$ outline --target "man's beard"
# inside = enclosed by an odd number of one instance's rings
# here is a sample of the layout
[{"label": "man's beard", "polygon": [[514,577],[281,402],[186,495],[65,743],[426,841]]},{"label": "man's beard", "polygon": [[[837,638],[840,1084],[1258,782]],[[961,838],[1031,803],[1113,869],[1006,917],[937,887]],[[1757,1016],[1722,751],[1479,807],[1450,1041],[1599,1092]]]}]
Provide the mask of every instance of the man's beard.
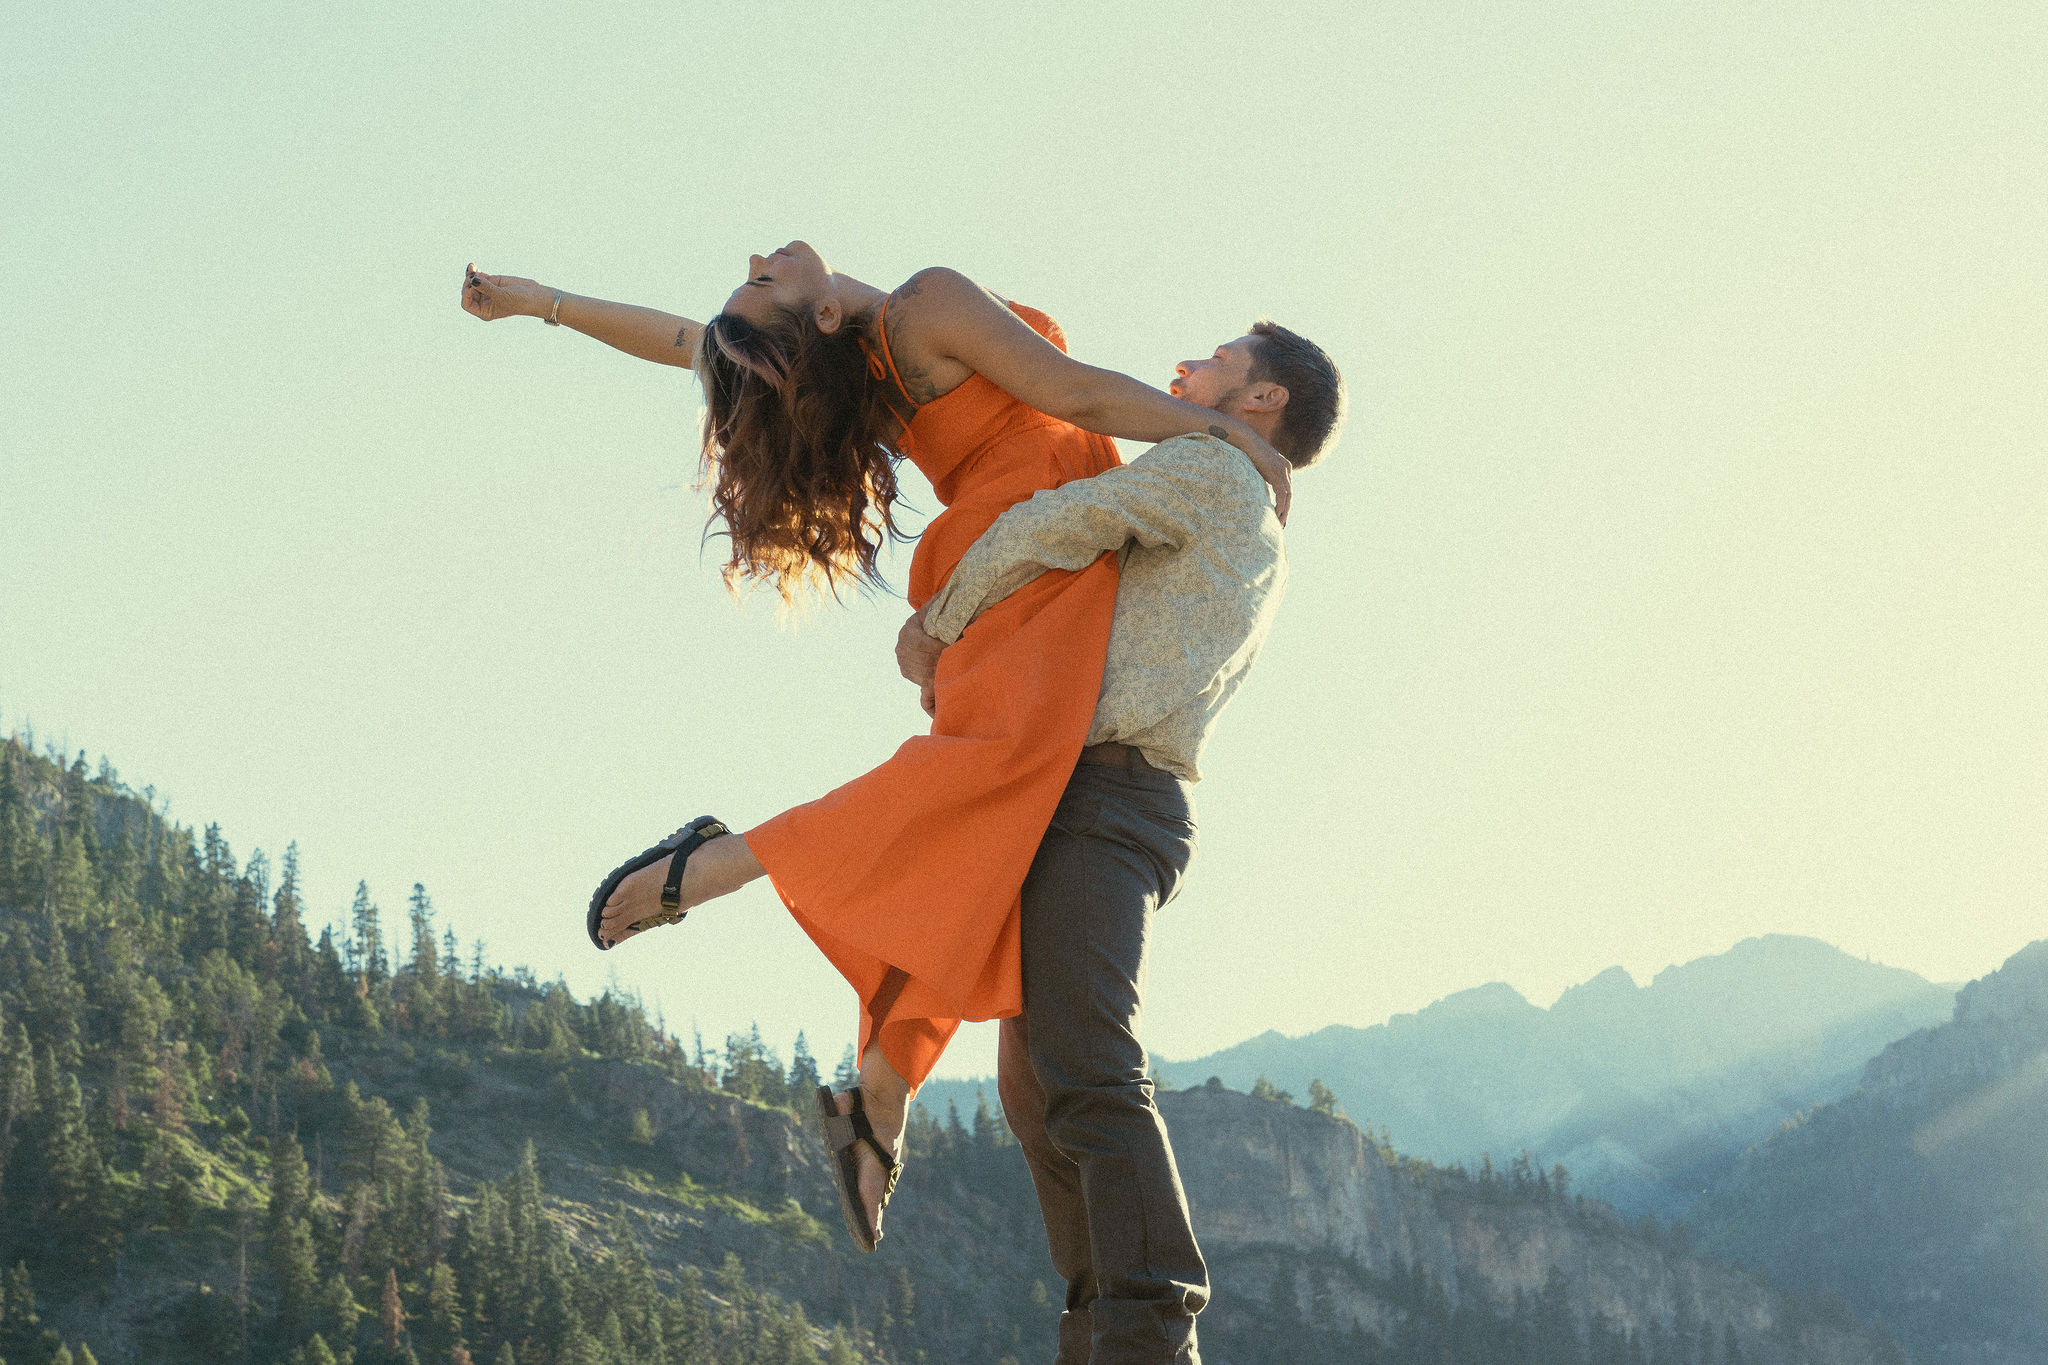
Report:
[{"label": "man's beard", "polygon": [[1212,411],[1229,416],[1237,416],[1242,408],[1242,400],[1250,386],[1246,384],[1219,395],[1214,401],[1203,405]]}]

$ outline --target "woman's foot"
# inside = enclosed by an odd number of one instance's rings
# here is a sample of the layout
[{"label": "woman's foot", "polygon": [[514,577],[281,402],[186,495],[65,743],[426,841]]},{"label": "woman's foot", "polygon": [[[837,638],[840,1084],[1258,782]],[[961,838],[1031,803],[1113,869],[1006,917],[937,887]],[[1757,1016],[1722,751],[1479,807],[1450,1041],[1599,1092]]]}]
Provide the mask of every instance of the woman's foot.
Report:
[{"label": "woman's foot", "polygon": [[[864,1110],[877,1138],[899,1163],[902,1159],[902,1135],[907,1115],[908,1097],[906,1092],[898,1091],[892,1097],[885,1087],[870,1088],[864,1080],[861,1085]],[[858,1158],[858,1196],[866,1215],[867,1223],[879,1241],[882,1231],[883,1205],[889,1186],[888,1173],[877,1154],[864,1143],[856,1143],[853,1148]],[[837,1114],[852,1114],[853,1098],[851,1091],[836,1091],[832,1096]]]},{"label": "woman's foot", "polygon": [[[742,837],[728,834],[705,842],[687,857],[680,889],[680,908],[685,911],[733,891],[765,873]],[[612,947],[642,931],[629,926],[662,913],[660,898],[669,863],[664,859],[645,866],[624,879],[606,901],[598,934]]]}]

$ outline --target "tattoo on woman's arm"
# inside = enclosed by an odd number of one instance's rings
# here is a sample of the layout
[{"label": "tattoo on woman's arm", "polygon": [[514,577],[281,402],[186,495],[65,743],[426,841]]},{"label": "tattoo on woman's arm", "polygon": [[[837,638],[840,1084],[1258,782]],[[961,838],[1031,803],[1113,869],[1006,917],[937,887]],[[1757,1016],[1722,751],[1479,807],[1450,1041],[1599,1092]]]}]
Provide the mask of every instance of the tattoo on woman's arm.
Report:
[{"label": "tattoo on woman's arm", "polygon": [[681,349],[687,345],[686,339],[692,325],[686,322],[679,330],[676,336],[674,346]]},{"label": "tattoo on woman's arm", "polygon": [[1228,440],[1228,433],[1222,426],[1215,424],[1211,424],[1208,428],[1208,434],[1209,434],[1219,439]]}]

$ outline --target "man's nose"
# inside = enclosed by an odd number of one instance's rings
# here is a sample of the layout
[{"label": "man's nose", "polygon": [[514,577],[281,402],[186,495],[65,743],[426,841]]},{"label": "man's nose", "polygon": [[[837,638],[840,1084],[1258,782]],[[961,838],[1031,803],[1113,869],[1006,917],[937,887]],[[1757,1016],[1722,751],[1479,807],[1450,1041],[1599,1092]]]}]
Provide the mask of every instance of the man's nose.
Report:
[{"label": "man's nose", "polygon": [[1185,378],[1189,373],[1192,362],[1183,361],[1177,363],[1174,368],[1176,376]]}]

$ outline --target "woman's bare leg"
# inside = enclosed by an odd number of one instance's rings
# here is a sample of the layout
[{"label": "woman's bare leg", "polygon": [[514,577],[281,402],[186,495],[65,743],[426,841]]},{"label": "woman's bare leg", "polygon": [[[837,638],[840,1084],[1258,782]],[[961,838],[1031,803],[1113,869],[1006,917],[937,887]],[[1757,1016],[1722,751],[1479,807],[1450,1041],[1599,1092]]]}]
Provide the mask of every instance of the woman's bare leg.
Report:
[{"label": "woman's bare leg", "polygon": [[[705,842],[688,859],[680,889],[682,908],[687,910],[734,891],[766,874],[742,836],[727,835]],[[871,1045],[861,1060],[859,1074],[865,1110],[878,1139],[900,1159],[902,1136],[913,1089],[888,1061],[879,1046]],[[614,946],[635,934],[626,926],[660,912],[659,895],[667,873],[667,861],[658,861],[626,878],[607,902],[599,932]],[[879,1230],[880,1206],[887,1178],[879,1160],[863,1146],[868,1158],[860,1166],[859,1190],[873,1226]],[[838,1113],[849,1113],[852,1105],[849,1091],[835,1094]]]}]

